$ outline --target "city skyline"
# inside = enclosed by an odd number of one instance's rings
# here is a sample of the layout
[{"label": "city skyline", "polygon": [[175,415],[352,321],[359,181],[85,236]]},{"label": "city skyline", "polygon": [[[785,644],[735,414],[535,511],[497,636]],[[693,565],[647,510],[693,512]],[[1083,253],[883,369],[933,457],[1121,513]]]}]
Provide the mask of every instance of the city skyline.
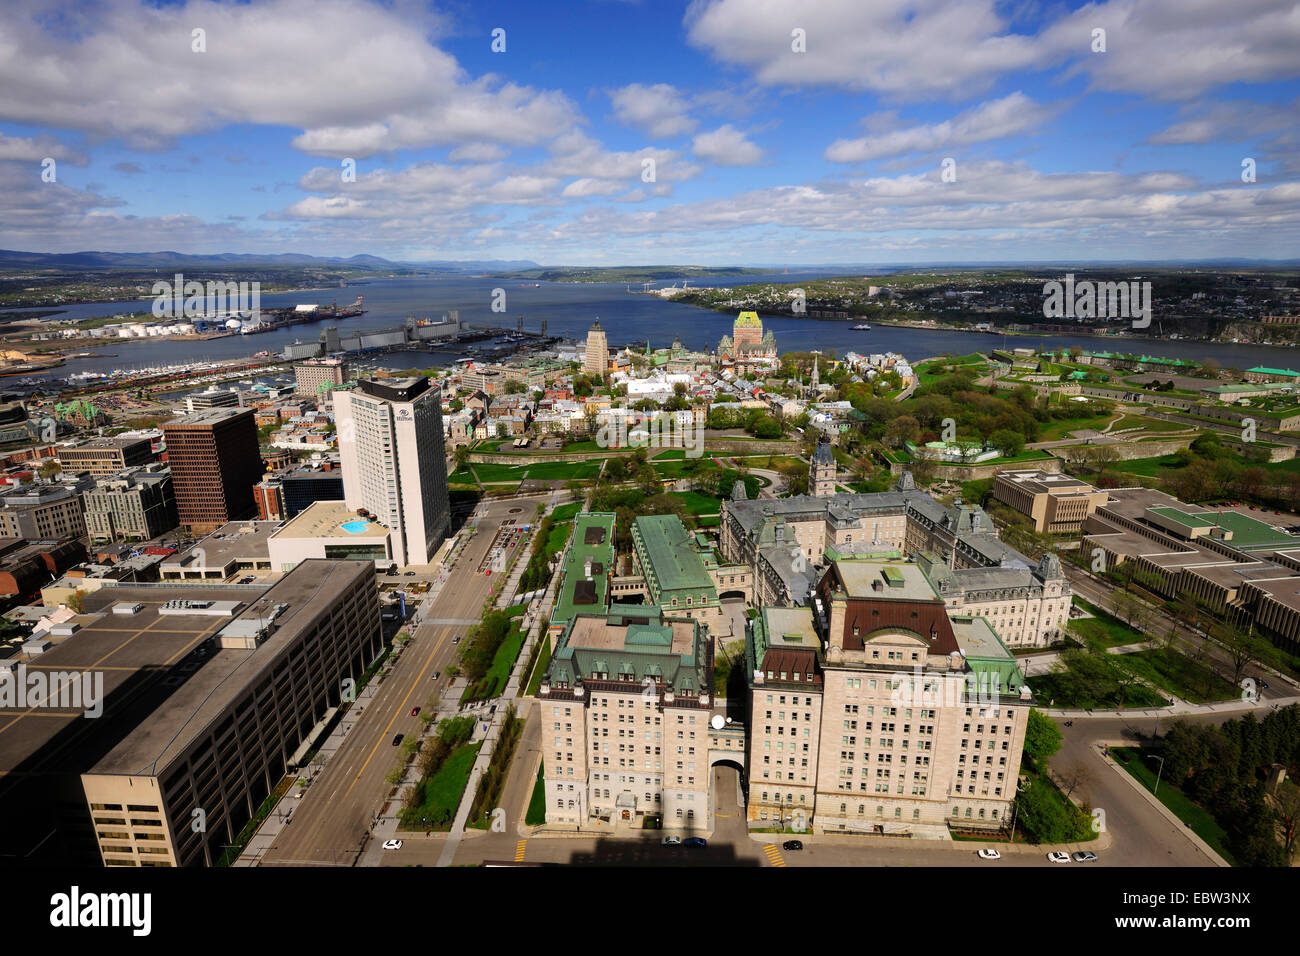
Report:
[{"label": "city skyline", "polygon": [[918,0],[887,5],[827,2],[812,7],[719,0],[675,5],[585,1],[566,16],[522,4],[386,6],[361,0],[138,4],[121,0],[83,9],[56,3],[17,3],[0,28],[0,249],[374,254],[394,260],[523,259],[552,263],[818,264],[1128,259],[1289,258],[1300,235],[1294,117],[1300,94],[1294,50],[1300,29],[1291,3],[1261,0],[1246,7],[1129,0],[1048,7]]}]

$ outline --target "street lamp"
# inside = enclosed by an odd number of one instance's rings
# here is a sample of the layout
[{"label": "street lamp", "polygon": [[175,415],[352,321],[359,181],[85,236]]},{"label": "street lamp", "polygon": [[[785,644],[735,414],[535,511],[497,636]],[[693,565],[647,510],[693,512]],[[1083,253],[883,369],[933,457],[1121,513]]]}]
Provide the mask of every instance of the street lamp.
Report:
[{"label": "street lamp", "polygon": [[1158,794],[1158,788],[1161,775],[1163,770],[1164,758],[1157,755],[1152,755],[1154,759],[1161,761],[1155,785],[1153,789],[1153,795]]}]

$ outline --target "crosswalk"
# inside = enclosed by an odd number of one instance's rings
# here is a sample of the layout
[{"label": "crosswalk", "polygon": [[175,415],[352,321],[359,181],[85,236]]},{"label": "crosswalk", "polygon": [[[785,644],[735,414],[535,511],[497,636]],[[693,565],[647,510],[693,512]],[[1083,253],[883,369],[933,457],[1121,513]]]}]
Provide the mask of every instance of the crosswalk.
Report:
[{"label": "crosswalk", "polygon": [[781,852],[775,844],[769,844],[762,849],[770,865],[776,867],[785,867],[786,864],[782,857]]},{"label": "crosswalk", "polygon": [[524,860],[527,840],[518,840],[515,853],[514,862],[523,862]]}]

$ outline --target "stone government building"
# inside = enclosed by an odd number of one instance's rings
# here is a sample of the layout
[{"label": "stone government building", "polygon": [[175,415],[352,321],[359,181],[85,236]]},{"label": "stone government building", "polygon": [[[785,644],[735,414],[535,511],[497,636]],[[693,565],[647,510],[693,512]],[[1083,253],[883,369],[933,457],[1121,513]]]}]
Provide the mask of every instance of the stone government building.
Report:
[{"label": "stone government building", "polygon": [[1062,640],[1073,593],[1056,556],[1050,553],[1036,564],[998,538],[991,519],[979,506],[959,502],[946,507],[915,486],[906,472],[893,492],[724,501],[720,523],[720,546],[724,562],[752,567],[754,574],[754,602],[761,606],[806,605],[821,569],[831,560],[856,556],[913,556],[953,611],[987,618],[1008,647],[1044,647]]}]

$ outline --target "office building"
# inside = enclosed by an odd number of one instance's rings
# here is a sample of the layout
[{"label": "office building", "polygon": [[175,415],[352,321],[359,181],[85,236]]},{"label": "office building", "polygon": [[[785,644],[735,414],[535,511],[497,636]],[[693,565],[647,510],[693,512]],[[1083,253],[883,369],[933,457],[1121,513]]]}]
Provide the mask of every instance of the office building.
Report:
[{"label": "office building", "polygon": [[331,391],[349,380],[350,375],[348,363],[343,358],[315,358],[294,364],[295,382],[295,391],[297,395],[314,397],[327,395]]},{"label": "office building", "polygon": [[70,474],[87,473],[93,476],[111,475],[130,467],[143,466],[156,460],[149,437],[120,437],[92,438],[58,450],[57,457],[63,471]]},{"label": "office building", "polygon": [[1057,534],[1080,532],[1087,517],[1107,501],[1107,494],[1080,480],[1067,475],[1030,470],[1001,472],[997,475],[993,489],[993,497],[1031,519],[1036,531]]},{"label": "office building", "polygon": [[41,483],[19,486],[0,494],[0,537],[24,538],[30,541],[82,537],[85,533],[83,492],[92,485],[87,481],[75,483]]},{"label": "office building", "polygon": [[130,468],[112,476],[100,478],[93,489],[84,494],[86,530],[93,542],[117,541],[146,541],[176,528],[179,522],[170,469],[165,466],[156,464],[148,467]]},{"label": "office building", "polygon": [[214,384],[204,391],[192,394],[186,398],[186,413],[192,413],[213,408],[236,407],[241,406],[241,399],[239,391],[233,388],[222,388]]},{"label": "office building", "polygon": [[335,393],[334,405],[346,505],[391,531],[395,562],[400,565],[427,565],[432,562],[449,531],[450,514],[441,411],[441,392],[426,377],[361,380],[357,388]]},{"label": "office building", "polygon": [[606,824],[640,830],[646,816],[658,817],[667,830],[711,830],[709,795],[710,768],[708,734],[712,701],[713,667],[712,643],[700,622],[665,614],[660,608],[627,606],[596,614],[580,613],[567,622],[539,688],[547,822],[583,826]]},{"label": "office building", "polygon": [[333,459],[325,459],[265,477],[253,490],[260,520],[286,520],[294,517],[313,503],[320,501],[342,501],[344,497],[343,475],[339,462]]},{"label": "office building", "polygon": [[607,337],[598,320],[595,320],[587,335],[585,349],[584,372],[589,376],[603,378],[608,374],[609,359],[609,351]]},{"label": "office building", "polygon": [[246,517],[256,513],[252,489],[262,475],[262,465],[253,411],[246,408],[214,408],[178,418],[164,424],[163,428],[180,524],[202,534],[230,521]]},{"label": "office building", "polygon": [[[4,708],[0,727],[0,854],[33,864],[78,862],[118,867],[214,865],[218,862],[283,776],[296,753],[344,694],[345,678],[358,679],[383,645],[374,568],[369,562],[308,561],[263,591],[197,585],[185,592],[125,584],[104,587],[86,597],[87,613],[67,620],[19,660],[22,665],[61,683],[59,707],[47,707],[39,720],[21,719],[22,709]],[[100,713],[92,717],[71,692],[82,691],[81,673],[101,681]]]},{"label": "office building", "polygon": [[1016,786],[1031,696],[1010,652],[985,619],[951,615],[919,567],[900,560],[834,561],[819,583],[812,608],[766,608],[752,624],[746,650],[750,687],[749,820],[752,827],[780,825],[813,832],[849,832],[945,840],[951,829],[1000,829],[1007,821]]},{"label": "office building", "polygon": [[992,616],[1002,640],[1012,647],[1041,647],[1062,641],[1073,593],[1058,560],[1034,562],[999,539],[990,516],[979,507],[959,501],[947,507],[913,486],[910,473],[903,474],[894,492],[749,500],[737,498],[723,502],[719,538],[722,560],[753,569],[753,601],[763,606],[808,605],[814,586],[830,562],[842,558],[909,556],[921,561],[952,609],[977,616]]}]

